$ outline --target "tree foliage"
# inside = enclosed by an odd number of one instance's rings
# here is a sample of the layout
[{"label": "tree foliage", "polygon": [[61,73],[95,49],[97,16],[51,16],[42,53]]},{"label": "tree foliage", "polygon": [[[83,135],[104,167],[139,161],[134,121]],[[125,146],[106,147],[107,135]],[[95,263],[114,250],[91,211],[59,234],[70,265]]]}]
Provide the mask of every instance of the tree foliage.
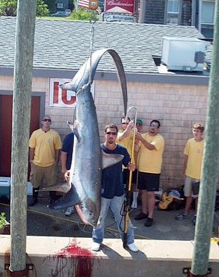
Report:
[{"label": "tree foliage", "polygon": [[[0,15],[5,16],[16,16],[17,8],[17,0],[0,0]],[[45,4],[43,0],[37,0],[37,10],[36,12],[37,16],[44,16],[49,14],[49,12],[47,4]]]},{"label": "tree foliage", "polygon": [[0,15],[7,16],[16,16],[17,4],[17,0],[0,0]]},{"label": "tree foliage", "polygon": [[47,3],[46,5],[43,0],[37,0],[37,6],[36,15],[39,16],[45,16],[49,14],[49,11]]},{"label": "tree foliage", "polygon": [[[81,7],[78,7],[80,8],[74,9],[74,10],[70,16],[71,19],[78,20],[85,20],[87,21],[91,20],[92,13],[91,11]],[[98,20],[99,18],[98,14],[95,14],[95,20]]]}]

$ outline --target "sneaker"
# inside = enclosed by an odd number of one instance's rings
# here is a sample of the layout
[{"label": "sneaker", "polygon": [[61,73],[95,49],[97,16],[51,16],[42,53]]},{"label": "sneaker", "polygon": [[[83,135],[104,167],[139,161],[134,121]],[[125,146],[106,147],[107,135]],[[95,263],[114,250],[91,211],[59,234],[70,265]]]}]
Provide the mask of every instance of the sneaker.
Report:
[{"label": "sneaker", "polygon": [[194,215],[194,217],[192,221],[193,225],[197,224],[196,223],[196,215]]},{"label": "sneaker", "polygon": [[181,220],[189,218],[189,214],[184,212],[185,213],[182,213],[176,216],[175,219],[176,220],[180,221]]},{"label": "sneaker", "polygon": [[149,227],[153,225],[153,218],[150,218],[148,217],[144,225],[147,227]]},{"label": "sneaker", "polygon": [[69,207],[66,209],[65,216],[69,216],[73,213],[74,209],[74,207],[72,206],[70,207]]},{"label": "sneaker", "polygon": [[99,251],[100,249],[101,244],[96,242],[93,242],[92,247],[91,246],[92,251]]},{"label": "sneaker", "polygon": [[142,212],[140,213],[133,219],[138,220],[139,220],[147,218],[147,214],[146,214]]},{"label": "sneaker", "polygon": [[133,252],[138,252],[139,250],[137,246],[133,243],[127,245],[130,251],[131,250]]}]

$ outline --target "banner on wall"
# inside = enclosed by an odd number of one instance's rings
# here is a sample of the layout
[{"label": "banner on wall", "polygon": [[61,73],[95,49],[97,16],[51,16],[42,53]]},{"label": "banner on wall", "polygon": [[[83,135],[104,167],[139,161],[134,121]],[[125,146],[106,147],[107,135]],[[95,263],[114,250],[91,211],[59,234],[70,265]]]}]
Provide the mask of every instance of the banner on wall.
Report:
[{"label": "banner on wall", "polygon": [[[50,85],[49,100],[49,104],[50,106],[59,107],[75,107],[76,101],[76,96],[75,92],[68,90],[62,89],[58,86],[61,84],[72,81],[70,80],[72,79],[64,79],[54,78],[50,78]],[[93,84],[91,86],[91,92],[94,98],[94,81]]]},{"label": "banner on wall", "polygon": [[135,0],[105,0],[104,9],[105,12],[110,12],[127,13],[134,13],[135,5]]}]

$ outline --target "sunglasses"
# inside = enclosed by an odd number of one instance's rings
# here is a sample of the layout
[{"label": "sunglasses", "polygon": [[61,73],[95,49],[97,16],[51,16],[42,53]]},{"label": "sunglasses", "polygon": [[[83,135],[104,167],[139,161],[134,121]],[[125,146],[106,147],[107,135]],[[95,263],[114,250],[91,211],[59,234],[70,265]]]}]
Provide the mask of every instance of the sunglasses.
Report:
[{"label": "sunglasses", "polygon": [[114,135],[114,136],[118,134],[115,132],[106,132],[107,135]]},{"label": "sunglasses", "polygon": [[159,128],[158,125],[152,124],[149,125],[152,127],[158,129]]},{"label": "sunglasses", "polygon": [[128,125],[130,123],[126,122],[122,122],[122,124],[124,124]]},{"label": "sunglasses", "polygon": [[42,120],[45,122],[47,122],[45,121],[51,122],[51,119],[48,119],[46,118]]}]

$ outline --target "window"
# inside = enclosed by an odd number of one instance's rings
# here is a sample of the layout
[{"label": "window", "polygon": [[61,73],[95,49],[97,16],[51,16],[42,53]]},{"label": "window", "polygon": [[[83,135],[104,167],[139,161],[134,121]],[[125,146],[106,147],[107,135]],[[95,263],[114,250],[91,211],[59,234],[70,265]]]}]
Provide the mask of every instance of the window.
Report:
[{"label": "window", "polygon": [[166,23],[172,25],[172,24],[174,25],[178,25],[179,21],[180,7],[180,2],[182,1],[178,0],[168,0],[167,5],[167,16]]},{"label": "window", "polygon": [[213,26],[214,22],[215,5],[215,2],[211,1],[204,1],[202,2],[201,19],[201,23],[204,24],[212,24]]},{"label": "window", "polygon": [[62,3],[57,3],[57,8],[59,9],[63,9],[64,8],[64,4]]}]

